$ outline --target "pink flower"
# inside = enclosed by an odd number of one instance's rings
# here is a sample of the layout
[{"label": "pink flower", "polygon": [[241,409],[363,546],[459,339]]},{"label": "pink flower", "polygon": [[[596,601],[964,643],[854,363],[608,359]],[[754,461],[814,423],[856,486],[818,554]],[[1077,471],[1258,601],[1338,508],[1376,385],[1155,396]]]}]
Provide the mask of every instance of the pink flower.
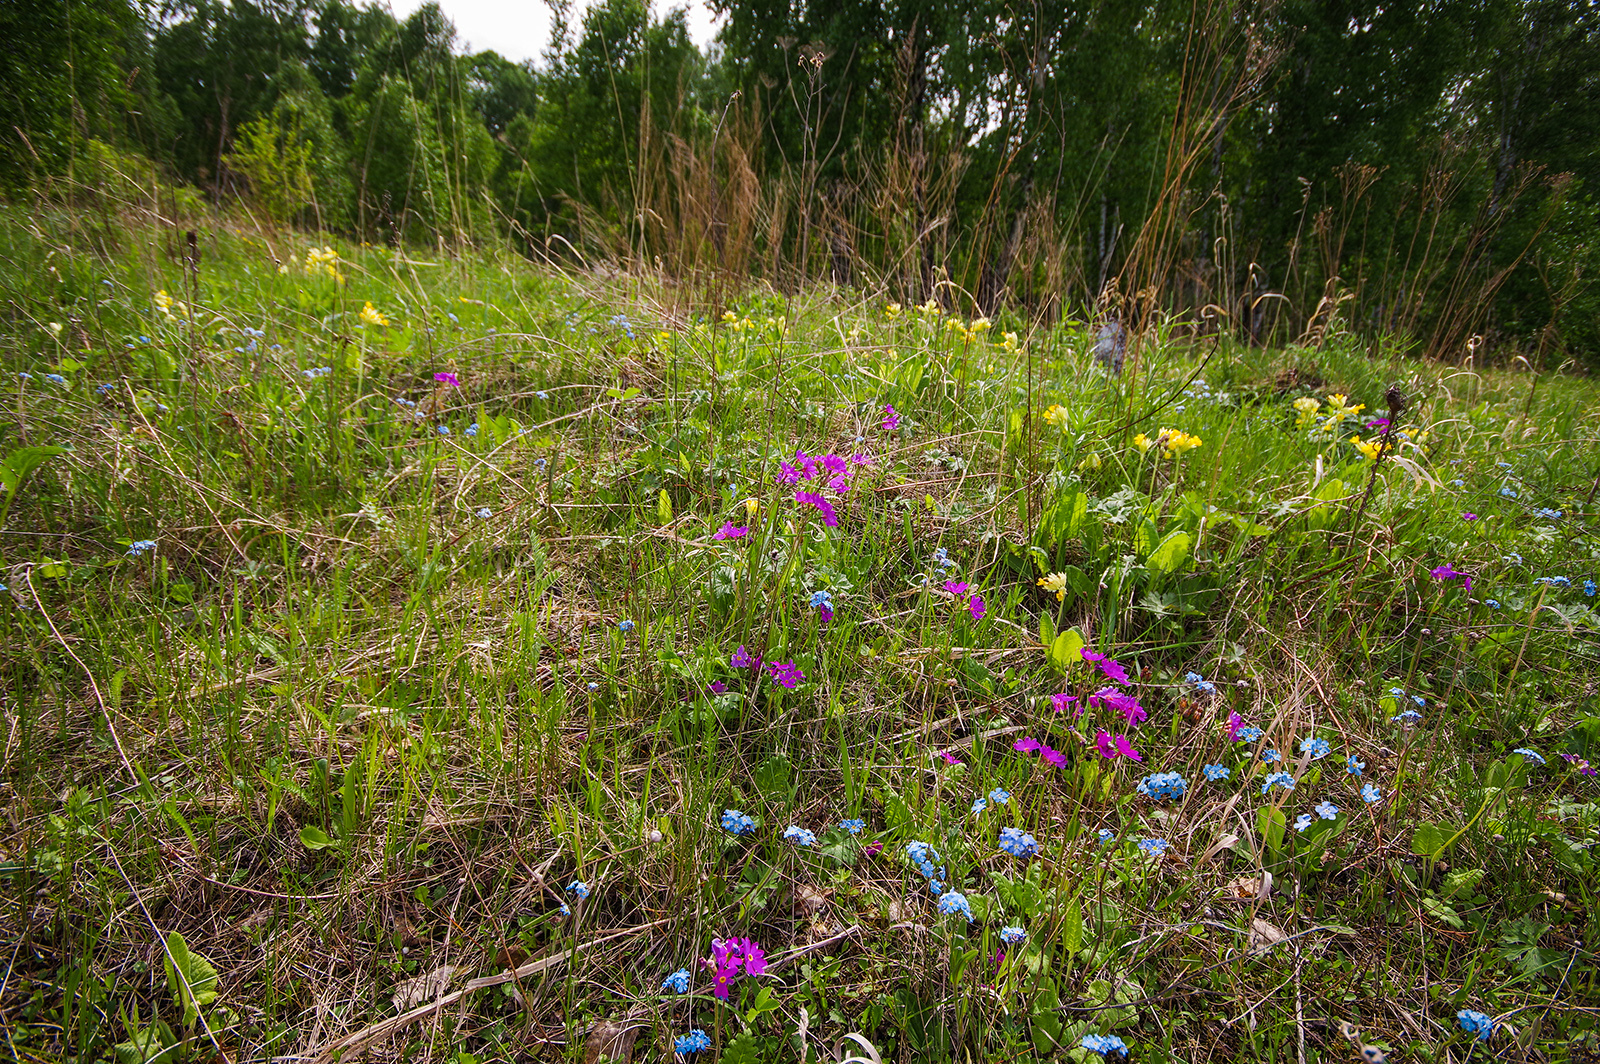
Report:
[{"label": "pink flower", "polygon": [[789,689],[795,688],[799,682],[804,681],[804,673],[791,661],[784,662],[768,662],[765,667],[771,675],[773,682]]},{"label": "pink flower", "polygon": [[892,405],[886,405],[884,409],[885,415],[881,423],[881,428],[885,431],[895,431],[899,425],[899,417]]},{"label": "pink flower", "polygon": [[459,380],[455,374],[448,372],[437,372],[433,378],[436,382],[443,383],[451,387],[459,388],[461,386]]},{"label": "pink flower", "polygon": [[965,582],[959,582],[952,580],[946,580],[942,589],[954,596],[959,596],[967,591],[969,584]]},{"label": "pink flower", "polygon": [[834,612],[830,606],[823,604],[818,608],[820,623],[825,624],[830,623],[834,616]]},{"label": "pink flower", "polygon": [[727,691],[727,686],[724,681],[718,680],[712,682],[708,687],[708,692],[715,694],[723,693]]},{"label": "pink flower", "polygon": [[965,763],[948,751],[942,751],[938,754],[947,764],[954,765],[961,765]]},{"label": "pink flower", "polygon": [[829,473],[835,476],[843,476],[848,474],[849,470],[846,459],[834,454],[830,453],[822,456],[821,461],[824,469]]},{"label": "pink flower", "polygon": [[1142,757],[1138,751],[1133,747],[1125,735],[1119,734],[1115,737],[1116,748],[1119,754],[1132,760],[1138,762],[1142,762]]},{"label": "pink flower", "polygon": [[723,540],[744,537],[750,532],[748,526],[734,526],[731,521],[727,521],[719,530],[712,535],[712,540]]},{"label": "pink flower", "polygon": [[1238,741],[1240,731],[1245,725],[1243,719],[1235,712],[1231,712],[1226,724],[1227,734],[1227,738],[1230,742],[1234,742]]},{"label": "pink flower", "polygon": [[1041,747],[1040,755],[1043,760],[1055,767],[1062,767],[1066,765],[1068,760],[1065,754],[1046,745]]},{"label": "pink flower", "polygon": [[1478,515],[1472,512],[1463,512],[1461,516],[1464,521],[1473,521],[1477,520]]},{"label": "pink flower", "polygon": [[863,852],[866,856],[871,857],[875,856],[882,851],[884,844],[881,842],[875,842],[863,848]]},{"label": "pink flower", "polygon": [[1035,752],[1041,749],[1041,744],[1036,740],[1030,737],[1026,737],[1016,741],[1013,745],[1013,749],[1018,752],[1029,753]]},{"label": "pink flower", "polygon": [[837,512],[831,503],[819,493],[799,491],[794,496],[796,504],[805,504],[813,506],[822,514],[823,522],[827,527],[837,527],[838,523]]},{"label": "pink flower", "polygon": [[968,608],[971,615],[974,620],[981,620],[986,614],[986,605],[983,599],[979,595],[973,594],[968,601]]},{"label": "pink flower", "polygon": [[850,485],[846,476],[841,474],[832,478],[829,482],[829,490],[836,495],[843,495],[850,489]]},{"label": "pink flower", "polygon": [[780,462],[780,468],[777,479],[780,484],[791,486],[799,482],[802,477],[800,470],[785,462]]},{"label": "pink flower", "polygon": [[869,454],[857,452],[851,455],[849,460],[852,465],[859,467],[870,466],[873,461]]},{"label": "pink flower", "polygon": [[1098,730],[1096,737],[1096,744],[1099,754],[1105,759],[1111,759],[1117,756],[1117,750],[1111,735],[1103,730]]},{"label": "pink flower", "polygon": [[[1072,703],[1078,701],[1077,696],[1070,695],[1065,693],[1058,693],[1050,696],[1053,708],[1055,712],[1060,713],[1064,712]],[[1076,716],[1081,715],[1081,708],[1074,715]]]}]

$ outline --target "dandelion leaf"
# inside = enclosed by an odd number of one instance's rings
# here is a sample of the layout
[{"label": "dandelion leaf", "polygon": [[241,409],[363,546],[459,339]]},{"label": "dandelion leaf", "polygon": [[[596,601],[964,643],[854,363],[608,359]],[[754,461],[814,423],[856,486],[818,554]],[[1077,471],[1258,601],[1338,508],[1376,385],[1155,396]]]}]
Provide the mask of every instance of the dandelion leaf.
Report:
[{"label": "dandelion leaf", "polygon": [[720,1064],[761,1064],[762,1056],[753,1031],[745,1030],[730,1040],[719,1058]]}]

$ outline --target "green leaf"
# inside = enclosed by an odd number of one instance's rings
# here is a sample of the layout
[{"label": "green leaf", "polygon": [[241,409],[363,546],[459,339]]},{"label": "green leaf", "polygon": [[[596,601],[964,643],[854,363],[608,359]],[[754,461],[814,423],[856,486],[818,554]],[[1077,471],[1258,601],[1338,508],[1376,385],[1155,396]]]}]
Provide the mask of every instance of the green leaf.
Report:
[{"label": "green leaf", "polygon": [[1135,553],[1141,558],[1146,558],[1154,551],[1159,540],[1159,532],[1156,524],[1147,517],[1142,517],[1137,525],[1133,541]]},{"label": "green leaf", "polygon": [[669,525],[673,519],[673,509],[668,492],[663,488],[659,494],[657,508],[658,515],[661,525]]},{"label": "green leaf", "polygon": [[1414,832],[1411,847],[1412,853],[1432,859],[1437,859],[1452,836],[1439,826],[1429,823],[1424,823],[1417,826]]},{"label": "green leaf", "polygon": [[1190,552],[1191,538],[1187,532],[1177,530],[1165,538],[1151,553],[1145,565],[1154,572],[1165,575],[1175,572],[1187,562]]},{"label": "green leaf", "polygon": [[1066,673],[1074,663],[1081,661],[1081,650],[1086,646],[1082,636],[1075,628],[1060,633],[1050,645],[1049,660],[1061,672]]},{"label": "green leaf", "polygon": [[1064,916],[1061,931],[1063,945],[1070,954],[1074,954],[1083,948],[1084,934],[1084,923],[1079,899],[1073,898]]},{"label": "green leaf", "polygon": [[320,850],[334,846],[336,842],[319,828],[311,825],[305,825],[300,829],[299,838],[303,845],[312,850]]},{"label": "green leaf", "polygon": [[761,1064],[762,1057],[754,1033],[746,1029],[728,1042],[720,1058],[720,1064]]},{"label": "green leaf", "polygon": [[1284,811],[1274,806],[1265,806],[1258,811],[1258,830],[1269,851],[1276,852],[1282,848],[1287,823]]},{"label": "green leaf", "polygon": [[166,954],[163,962],[169,988],[175,1000],[183,1009],[183,1026],[190,1026],[199,1013],[199,1009],[212,1003],[217,995],[218,972],[201,954],[190,952],[182,936],[176,932],[170,932],[166,940]]}]

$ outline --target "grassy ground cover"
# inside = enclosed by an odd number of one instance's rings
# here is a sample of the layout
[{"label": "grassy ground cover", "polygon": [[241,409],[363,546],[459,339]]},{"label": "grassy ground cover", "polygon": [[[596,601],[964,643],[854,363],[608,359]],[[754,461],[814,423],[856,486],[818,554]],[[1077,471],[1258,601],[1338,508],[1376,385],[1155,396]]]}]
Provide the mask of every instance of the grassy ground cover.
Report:
[{"label": "grassy ground cover", "polygon": [[1091,364],[1084,330],[981,319],[867,299],[751,291],[714,302],[659,278],[559,273],[494,253],[441,257],[209,224],[190,245],[170,228],[12,211],[0,221],[4,289],[0,639],[4,708],[0,1011],[7,1047],[24,1060],[506,1059],[881,1060],[1187,1060],[1454,1060],[1593,1056],[1597,709],[1597,387],[1574,376],[1427,365],[1333,327],[1317,346],[1264,351],[1164,327],[1136,340],[1120,379]]}]

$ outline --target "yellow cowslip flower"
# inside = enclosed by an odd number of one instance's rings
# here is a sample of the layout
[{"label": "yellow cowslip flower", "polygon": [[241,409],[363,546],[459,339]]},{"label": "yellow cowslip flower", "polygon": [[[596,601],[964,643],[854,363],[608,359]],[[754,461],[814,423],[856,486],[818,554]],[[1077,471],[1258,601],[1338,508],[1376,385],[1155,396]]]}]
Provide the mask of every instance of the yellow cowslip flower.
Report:
[{"label": "yellow cowslip flower", "polygon": [[1376,461],[1380,455],[1392,447],[1392,444],[1387,444],[1379,437],[1369,441],[1363,441],[1360,436],[1353,436],[1350,441],[1367,460]]},{"label": "yellow cowslip flower", "polygon": [[169,316],[174,302],[168,293],[163,289],[157,292],[155,296],[155,300],[157,308]]},{"label": "yellow cowslip flower", "polygon": [[1009,352],[1015,352],[1019,349],[1018,337],[1015,332],[1005,332],[1000,347]]},{"label": "yellow cowslip flower", "polygon": [[1058,602],[1064,601],[1066,586],[1066,578],[1065,573],[1050,573],[1036,582],[1038,586],[1055,595]]},{"label": "yellow cowslip flower", "polygon": [[885,309],[885,315],[890,320],[894,320],[902,313],[903,309],[902,305],[897,302],[891,302]]},{"label": "yellow cowslip flower", "polygon": [[1197,448],[1203,445],[1203,441],[1199,437],[1177,430],[1163,430],[1165,452],[1168,457],[1175,456],[1189,450]]},{"label": "yellow cowslip flower", "polygon": [[945,330],[950,332],[961,331],[965,331],[965,326],[959,317],[952,316],[946,320]]},{"label": "yellow cowslip flower", "polygon": [[390,323],[384,315],[377,311],[371,302],[367,301],[360,312],[360,319],[365,325],[386,326]]},{"label": "yellow cowslip flower", "polygon": [[1309,397],[1302,397],[1294,401],[1292,405],[1297,412],[1296,428],[1303,428],[1315,418],[1321,407],[1321,403],[1316,399]]},{"label": "yellow cowslip flower", "polygon": [[942,310],[935,300],[931,298],[917,309],[922,313],[929,316],[937,316],[941,314]]},{"label": "yellow cowslip flower", "polygon": [[1092,453],[1078,463],[1077,468],[1079,472],[1097,471],[1101,470],[1103,463],[1099,455]]},{"label": "yellow cowslip flower", "polygon": [[744,500],[744,506],[749,516],[753,517],[759,512],[759,502],[755,497],[751,497]]},{"label": "yellow cowslip flower", "polygon": [[728,323],[735,323],[738,319],[737,314],[731,310],[727,310],[722,316],[722,321]]},{"label": "yellow cowslip flower", "polygon": [[1047,423],[1064,430],[1067,425],[1067,411],[1062,407],[1053,403],[1044,413],[1043,418]]},{"label": "yellow cowslip flower", "polygon": [[1347,419],[1356,415],[1365,408],[1364,404],[1347,405],[1347,396],[1343,394],[1333,394],[1328,397],[1329,415],[1327,423],[1329,427],[1341,423]]},{"label": "yellow cowslip flower", "polygon": [[980,317],[971,321],[969,332],[971,335],[975,336],[987,331],[991,328],[991,322],[985,317]]},{"label": "yellow cowslip flower", "polygon": [[1132,440],[1133,445],[1143,453],[1147,453],[1154,446],[1156,441],[1152,440],[1142,433],[1138,433]]}]

